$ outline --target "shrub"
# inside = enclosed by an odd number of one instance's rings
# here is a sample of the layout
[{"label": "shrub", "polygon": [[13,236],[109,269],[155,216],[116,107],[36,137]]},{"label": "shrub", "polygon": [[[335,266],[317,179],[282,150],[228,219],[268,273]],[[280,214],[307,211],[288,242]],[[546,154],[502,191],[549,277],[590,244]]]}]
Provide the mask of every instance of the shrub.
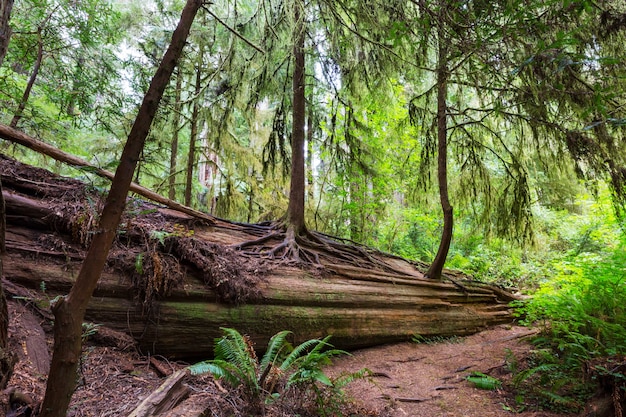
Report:
[{"label": "shrub", "polygon": [[[188,367],[193,375],[210,373],[216,378],[223,380],[233,387],[241,389],[249,404],[250,411],[255,412],[263,410],[269,404],[284,400],[293,403],[293,399],[285,399],[281,397],[289,395],[296,396],[304,390],[306,395],[301,395],[302,399],[313,393],[318,409],[314,415],[326,415],[324,408],[331,402],[341,402],[342,385],[354,379],[365,376],[367,372],[363,370],[348,376],[343,376],[333,381],[321,370],[325,366],[331,364],[331,357],[348,353],[344,351],[335,349],[328,342],[330,335],[323,339],[312,339],[304,342],[294,348],[287,340],[290,331],[282,331],[271,337],[263,357],[259,360],[249,337],[229,328],[222,328],[224,336],[216,340],[214,351],[215,358],[197,363]],[[331,387],[330,391],[321,389],[320,386]],[[329,400],[328,392],[332,393]]]},{"label": "shrub", "polygon": [[583,366],[595,358],[617,356],[626,354],[626,245],[622,244],[608,254],[584,254],[557,266],[557,273],[553,280],[544,284],[531,300],[525,303],[520,310],[526,324],[538,324],[542,329],[541,335],[534,341],[538,348],[531,357],[529,367],[518,374],[515,381],[520,385],[540,387],[537,391],[552,403],[554,407],[576,408],[582,405],[581,398],[593,391],[582,379]]}]

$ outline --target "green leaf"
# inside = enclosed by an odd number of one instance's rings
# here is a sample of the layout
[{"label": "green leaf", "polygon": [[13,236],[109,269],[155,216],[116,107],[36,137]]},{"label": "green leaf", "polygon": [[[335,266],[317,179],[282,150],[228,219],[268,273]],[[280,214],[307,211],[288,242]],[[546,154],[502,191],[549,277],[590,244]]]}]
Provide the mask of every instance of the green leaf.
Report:
[{"label": "green leaf", "polygon": [[477,388],[487,390],[495,390],[501,388],[502,382],[496,378],[487,375],[480,372],[472,372],[466,379],[471,383]]}]

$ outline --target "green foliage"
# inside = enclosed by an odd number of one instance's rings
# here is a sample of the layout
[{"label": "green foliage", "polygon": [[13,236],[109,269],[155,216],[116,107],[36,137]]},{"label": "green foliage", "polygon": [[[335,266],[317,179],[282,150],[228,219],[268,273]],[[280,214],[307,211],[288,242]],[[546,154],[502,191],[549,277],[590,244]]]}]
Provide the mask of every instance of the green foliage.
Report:
[{"label": "green foliage", "polygon": [[[240,388],[250,401],[251,407],[261,409],[266,405],[279,399],[294,388],[309,388],[320,394],[323,392],[316,388],[318,383],[335,389],[338,395],[341,391],[341,385],[349,382],[350,376],[333,382],[321,369],[325,366],[331,364],[331,357],[348,353],[343,351],[334,349],[328,342],[330,335],[323,339],[312,339],[304,342],[294,348],[287,340],[291,332],[282,330],[271,338],[264,354],[259,361],[250,339],[231,328],[222,328],[224,336],[216,340],[214,351],[215,358],[192,365],[188,367],[193,375],[210,373],[216,378],[224,380],[233,387]],[[357,378],[360,374],[354,374],[351,378]]]},{"label": "green foliage", "polygon": [[611,251],[593,254],[586,253],[572,257],[555,265],[555,274],[550,281],[544,283],[530,300],[522,304],[520,310],[524,323],[539,325],[543,332],[534,341],[538,348],[531,357],[527,368],[518,372],[515,377],[515,383],[529,394],[544,398],[548,407],[562,409],[577,409],[584,403],[584,399],[594,388],[582,382],[582,366],[593,358],[626,354],[626,243],[624,241]]},{"label": "green foliage", "polygon": [[562,263],[557,273],[551,281],[543,285],[533,298],[524,307],[525,321],[529,323],[535,322],[544,323],[544,329],[558,349],[579,355],[583,360],[585,355],[608,355],[623,354],[626,350],[626,245],[623,243],[611,253],[604,255],[593,255],[579,256],[571,261]]},{"label": "green foliage", "polygon": [[81,338],[83,342],[83,343],[89,339],[91,337],[98,333],[99,327],[102,325],[90,322],[84,322],[82,325],[82,333]]},{"label": "green foliage", "polygon": [[502,382],[498,379],[485,374],[480,372],[475,371],[466,377],[467,381],[471,383],[477,388],[485,390],[494,390],[498,389],[502,387]]}]

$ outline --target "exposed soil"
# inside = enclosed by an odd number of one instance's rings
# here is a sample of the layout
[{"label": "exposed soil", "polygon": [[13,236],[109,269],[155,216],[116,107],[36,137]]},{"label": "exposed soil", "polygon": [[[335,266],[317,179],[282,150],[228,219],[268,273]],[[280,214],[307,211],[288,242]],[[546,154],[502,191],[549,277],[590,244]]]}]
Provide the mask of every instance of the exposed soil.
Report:
[{"label": "exposed soil", "polygon": [[[352,356],[340,357],[326,372],[332,376],[367,368],[373,372],[373,376],[365,380],[358,380],[348,385],[347,391],[357,404],[354,408],[358,416],[449,416],[482,417],[510,415],[517,406],[506,389],[491,391],[481,390],[472,386],[465,378],[471,371],[479,371],[502,380],[505,387],[510,379],[507,363],[514,355],[519,358],[524,357],[531,347],[526,338],[534,333],[531,329],[515,326],[498,326],[472,336],[435,342],[405,343],[384,346],[352,352]],[[79,386],[73,397],[68,417],[96,417],[129,415],[141,401],[158,387],[169,374],[185,366],[185,363],[168,362],[164,357],[152,358],[140,356],[134,349],[132,339],[100,327],[87,341],[81,363]],[[45,389],[45,377],[51,340],[49,320],[22,303],[13,301],[10,305],[11,320],[10,335],[12,346],[20,358],[9,386],[9,390],[19,393],[22,401],[13,403],[14,416],[27,415],[24,411],[42,400]],[[185,381],[191,388],[191,400],[186,403],[209,409],[212,416],[239,415],[241,401],[236,392],[228,391],[209,377],[189,377]],[[527,411],[518,414],[522,416],[554,416],[558,415],[540,411]],[[283,413],[269,415],[289,416]]]},{"label": "exposed soil", "polygon": [[[381,414],[388,412],[392,417],[414,416],[445,417],[487,417],[513,415],[540,417],[563,416],[567,414],[557,414],[541,411],[523,411],[522,404],[516,404],[514,396],[508,390],[512,377],[509,366],[515,361],[522,361],[533,347],[528,340],[536,332],[525,327],[501,325],[470,336],[450,339],[437,342],[406,343],[383,346],[353,352],[352,356],[338,359],[330,371],[334,374],[353,371],[365,367],[374,373],[371,381],[357,380],[348,387],[348,392]],[[473,372],[480,372],[503,381],[503,388],[491,391],[477,388],[465,379]]]}]

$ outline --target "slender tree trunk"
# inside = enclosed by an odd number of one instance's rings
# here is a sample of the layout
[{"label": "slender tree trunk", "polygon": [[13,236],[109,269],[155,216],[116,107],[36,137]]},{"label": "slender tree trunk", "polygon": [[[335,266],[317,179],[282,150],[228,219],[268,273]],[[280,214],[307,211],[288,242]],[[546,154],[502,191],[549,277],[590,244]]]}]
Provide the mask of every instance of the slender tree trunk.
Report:
[{"label": "slender tree trunk", "polygon": [[[255,196],[254,189],[252,185],[250,185],[250,187],[248,195],[248,206],[247,219],[247,223],[251,223],[252,216],[254,207],[254,200]],[[250,177],[254,179],[255,173],[254,169],[251,169]]]},{"label": "slender tree trunk", "polygon": [[175,200],[176,194],[176,176],[177,164],[178,150],[179,134],[182,127],[180,124],[182,108],[181,100],[182,80],[183,76],[181,68],[179,64],[177,76],[175,96],[174,115],[173,125],[174,131],[171,145],[170,162],[168,182],[169,183],[168,196],[170,200]]},{"label": "slender tree trunk", "polygon": [[304,210],[305,190],[305,163],[304,159],[305,129],[305,62],[304,47],[305,35],[304,12],[304,0],[296,0],[294,8],[294,19],[295,23],[294,38],[294,59],[295,63],[293,77],[293,127],[291,145],[292,149],[291,166],[291,178],[288,211],[287,216],[288,226],[293,228],[295,234],[301,234],[305,232]]},{"label": "slender tree trunk", "polygon": [[447,86],[448,78],[447,51],[444,44],[443,33],[443,19],[440,18],[438,40],[439,44],[438,49],[437,92],[437,128],[438,150],[438,178],[440,198],[444,221],[441,240],[437,254],[426,274],[427,277],[434,279],[441,279],[443,269],[449,250],[452,238],[453,230],[453,209],[449,201],[447,171]]},{"label": "slender tree trunk", "polygon": [[22,118],[23,112],[27,104],[33,87],[38,75],[43,59],[43,44],[42,31],[41,27],[38,31],[38,48],[37,57],[32,71],[28,81],[22,97],[17,109],[10,123],[10,127],[16,128],[21,118]]},{"label": "slender tree trunk", "polygon": [[200,100],[199,95],[201,88],[203,60],[204,60],[204,48],[201,44],[198,59],[198,64],[196,68],[195,90],[195,99],[193,103],[190,133],[190,140],[187,164],[185,193],[184,196],[186,206],[191,206],[192,192],[192,188],[194,176],[194,171],[196,155],[196,145],[198,137],[199,111]]},{"label": "slender tree trunk", "polygon": [[51,306],[55,316],[54,331],[54,347],[50,373],[48,378],[46,392],[40,413],[40,417],[65,417],[77,378],[77,366],[81,351],[81,341],[82,325],[86,309],[103,269],[121,219],[133,174],[160,101],[182,51],[195,16],[202,4],[202,0],[188,0],[183,11],[178,25],[173,34],[171,43],[149,87],[130,132],[100,218],[99,224],[77,278],[68,295],[59,299]]},{"label": "slender tree trunk", "polygon": [[[349,187],[349,202],[348,209],[350,224],[349,231],[350,229],[350,239],[356,242],[362,242],[362,235],[363,229],[361,219],[361,214],[364,210],[363,203],[363,192],[361,188],[361,184],[357,182],[358,178],[353,167]],[[355,164],[352,164],[354,168]]]},{"label": "slender tree trunk", "polygon": [[9,24],[11,14],[14,1],[12,0],[0,0],[0,66],[1,66],[7,53],[8,47],[12,33],[12,30]]},{"label": "slender tree trunk", "polygon": [[[306,139],[306,145],[307,149],[306,158],[306,179],[307,177],[306,187],[309,203],[310,205],[314,198],[314,181],[313,158],[314,148],[313,144],[314,132],[314,123],[313,106],[310,105],[308,109]],[[310,103],[313,103],[313,98],[311,96]]]}]

